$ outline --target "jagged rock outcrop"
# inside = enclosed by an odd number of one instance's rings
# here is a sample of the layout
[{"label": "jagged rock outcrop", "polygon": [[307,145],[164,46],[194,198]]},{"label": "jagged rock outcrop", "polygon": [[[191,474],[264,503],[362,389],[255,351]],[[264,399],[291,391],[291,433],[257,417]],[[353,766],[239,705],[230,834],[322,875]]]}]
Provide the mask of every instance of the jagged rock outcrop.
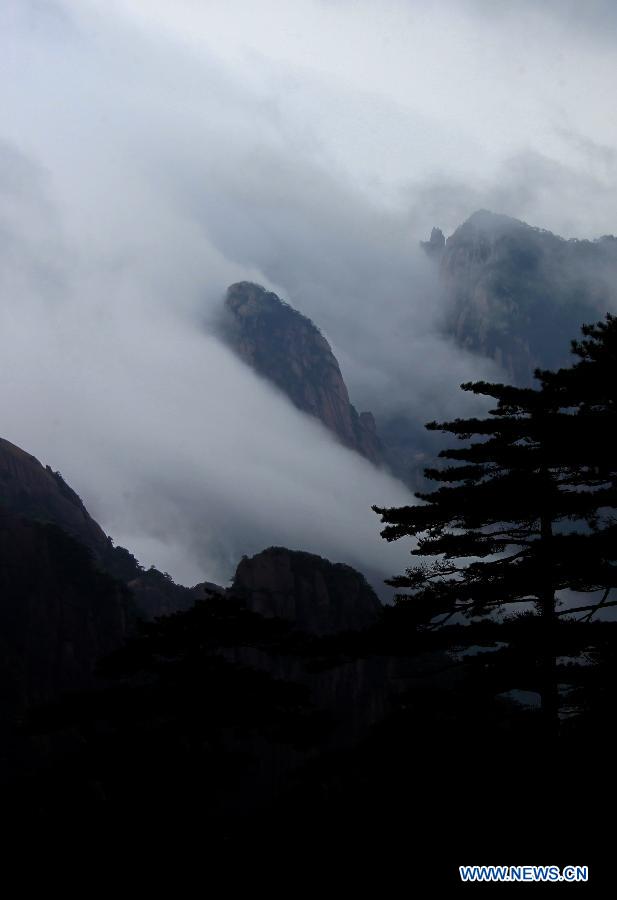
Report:
[{"label": "jagged rock outcrop", "polygon": [[330,634],[341,631],[362,629],[375,623],[381,609],[380,601],[362,574],[348,565],[336,564],[314,554],[277,547],[272,547],[250,558],[243,558],[237,568],[229,593],[244,602],[251,610],[267,616],[275,616],[292,621],[299,629],[318,634]]},{"label": "jagged rock outcrop", "polygon": [[433,227],[431,233],[429,240],[425,242],[421,242],[421,246],[426,253],[431,257],[439,257],[444,250],[446,241],[443,233],[440,228]]},{"label": "jagged rock outcrop", "polygon": [[242,359],[286,394],[297,408],[316,417],[339,438],[344,445],[357,451],[374,463],[381,461],[382,451],[373,416],[366,412],[359,414],[351,403],[338,363],[326,339],[312,321],[301,314],[273,293],[256,284],[241,282],[229,286],[225,300],[226,316],[224,327],[224,337]]},{"label": "jagged rock outcrop", "polygon": [[[448,238],[442,251],[431,253],[439,262],[442,282],[447,295],[447,329],[461,345],[479,354],[495,359],[506,371],[510,379],[519,384],[530,384],[535,367],[552,368],[570,364],[570,341],[579,336],[581,324],[601,318],[617,304],[617,237],[606,236],[594,241],[565,239],[512,218],[482,210],[475,213]],[[437,248],[435,230],[424,247]]]},{"label": "jagged rock outcrop", "polygon": [[88,549],[99,568],[130,587],[139,613],[146,619],[190,608],[202,591],[200,586],[189,588],[175,584],[172,579],[155,569],[144,570],[126,548],[114,547],[111,540],[89,514],[78,495],[73,491],[58,472],[43,466],[35,457],[4,439],[0,438],[0,510],[30,521],[57,526]]}]

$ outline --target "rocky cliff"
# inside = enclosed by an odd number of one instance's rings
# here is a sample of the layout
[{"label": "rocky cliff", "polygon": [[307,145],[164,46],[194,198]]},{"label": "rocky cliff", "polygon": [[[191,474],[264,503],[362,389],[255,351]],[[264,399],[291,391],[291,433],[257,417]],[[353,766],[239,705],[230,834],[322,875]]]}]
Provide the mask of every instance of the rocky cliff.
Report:
[{"label": "rocky cliff", "polygon": [[241,282],[230,286],[225,297],[224,337],[242,359],[286,394],[297,408],[316,417],[348,447],[357,451],[374,463],[379,462],[382,454],[373,416],[368,412],[358,413],[352,404],[337,361],[327,341],[311,320],[302,315],[274,294],[253,283]]},{"label": "rocky cliff", "polygon": [[58,472],[43,466],[35,457],[0,437],[0,510],[33,522],[56,525],[88,550],[99,569],[130,586],[139,613],[147,619],[189,608],[195,602],[196,593],[201,594],[200,586],[189,588],[177,585],[167,576],[155,569],[144,570],[130,553],[122,547],[114,547],[112,541],[90,515],[79,497],[69,486]]},{"label": "rocky cliff", "polygon": [[91,550],[98,559],[105,554],[109,541],[102,529],[90,516],[79,497],[66,483],[58,472],[54,472],[49,466],[45,467],[33,456],[6,440],[0,438],[0,508],[28,519],[44,523],[53,523]]},{"label": "rocky cliff", "polygon": [[600,319],[617,305],[617,238],[608,235],[595,241],[565,239],[515,219],[478,210],[445,241],[437,228],[423,247],[438,263],[447,301],[447,329],[461,345],[479,354],[493,358],[505,369],[510,379],[519,384],[529,384],[536,367],[551,368],[569,364],[570,341],[578,336],[581,323]]},{"label": "rocky cliff", "polygon": [[63,691],[81,689],[92,685],[97,660],[119,647],[135,614],[130,595],[126,588],[96,567],[89,551],[58,527],[25,520],[0,508],[0,730],[9,727],[29,706],[53,699]]},{"label": "rocky cliff", "polygon": [[272,547],[250,558],[246,557],[238,564],[230,593],[245,603],[248,608],[263,615],[280,617],[292,621],[299,629],[318,634],[329,634],[341,631],[361,629],[375,623],[382,606],[364,576],[351,567],[343,564],[334,564],[316,555],[279,547]]}]

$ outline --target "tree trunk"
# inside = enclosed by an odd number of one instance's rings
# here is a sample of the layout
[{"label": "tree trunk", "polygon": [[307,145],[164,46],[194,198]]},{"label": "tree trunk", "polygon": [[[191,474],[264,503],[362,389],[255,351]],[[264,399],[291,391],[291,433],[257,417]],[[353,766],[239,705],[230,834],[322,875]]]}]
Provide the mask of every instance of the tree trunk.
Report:
[{"label": "tree trunk", "polygon": [[555,634],[556,624],[555,593],[552,575],[552,521],[550,515],[546,514],[541,517],[540,549],[543,585],[541,595],[541,614],[542,620],[541,633],[541,704],[545,736],[551,743],[558,736],[559,720],[559,702],[556,675]]}]

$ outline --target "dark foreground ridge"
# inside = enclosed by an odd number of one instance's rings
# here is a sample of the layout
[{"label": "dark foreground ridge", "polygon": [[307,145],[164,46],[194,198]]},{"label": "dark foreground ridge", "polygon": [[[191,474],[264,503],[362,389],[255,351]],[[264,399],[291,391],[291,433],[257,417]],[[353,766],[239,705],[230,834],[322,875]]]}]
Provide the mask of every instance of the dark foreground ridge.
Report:
[{"label": "dark foreground ridge", "polygon": [[116,546],[90,515],[79,497],[60,475],[49,466],[44,467],[34,456],[0,437],[0,510],[32,522],[57,526],[87,550],[97,568],[129,587],[133,597],[136,614],[146,618],[172,613],[192,606],[196,596],[204,594],[201,584],[192,589],[175,584],[170,577],[154,568],[145,571],[130,552],[124,548]]},{"label": "dark foreground ridge", "polygon": [[317,555],[278,547],[272,547],[250,558],[245,557],[239,564],[229,593],[245,602],[250,609],[265,616],[274,616],[292,621],[302,630],[320,635],[365,628],[375,623],[381,610],[381,605],[375,593],[362,574],[347,565],[333,563]]}]

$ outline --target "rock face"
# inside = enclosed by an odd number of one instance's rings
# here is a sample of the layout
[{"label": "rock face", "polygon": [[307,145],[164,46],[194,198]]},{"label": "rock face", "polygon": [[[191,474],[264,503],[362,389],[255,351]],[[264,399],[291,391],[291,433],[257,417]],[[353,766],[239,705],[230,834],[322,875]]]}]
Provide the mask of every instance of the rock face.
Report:
[{"label": "rock face", "polygon": [[29,521],[0,509],[0,731],[8,727],[31,705],[51,700],[63,691],[91,687],[97,660],[119,647],[125,637],[134,612],[128,589],[96,568],[90,552],[58,527]]},{"label": "rock face", "polygon": [[31,520],[55,524],[92,551],[98,559],[103,556],[109,543],[108,538],[98,524],[91,518],[77,494],[65,483],[60,474],[49,467],[44,468],[35,457],[0,437],[0,508]]},{"label": "rock face", "polygon": [[190,608],[195,601],[197,588],[187,588],[176,584],[167,576],[155,569],[144,571],[133,556],[122,547],[116,547],[88,512],[78,495],[69,487],[58,472],[54,472],[49,466],[45,467],[33,456],[0,437],[0,510],[33,522],[55,525],[88,549],[99,568],[130,587],[140,614],[146,619]]},{"label": "rock face", "polygon": [[284,302],[276,295],[253,283],[243,282],[229,286],[226,297],[225,338],[242,359],[286,394],[297,408],[316,417],[339,438],[344,445],[357,451],[375,464],[381,460],[381,448],[372,414],[364,412],[359,415],[352,404],[337,361],[327,341],[313,322]]},{"label": "rock face", "polygon": [[432,257],[439,257],[444,250],[446,241],[442,230],[434,227],[431,232],[429,241],[421,242],[421,246],[426,253]]},{"label": "rock face", "polygon": [[504,367],[510,379],[519,384],[530,384],[535,367],[551,368],[570,364],[570,341],[579,336],[581,323],[599,320],[617,304],[617,238],[608,236],[592,241],[567,240],[514,219],[484,211],[475,213],[449,237],[443,249],[435,228],[430,240],[423,245],[438,262],[448,302],[447,328],[461,345],[479,354],[493,358]]},{"label": "rock face", "polygon": [[343,564],[334,564],[316,555],[273,546],[251,558],[244,558],[237,567],[230,593],[244,602],[252,610],[266,616],[275,616],[291,620],[299,629],[322,635],[341,631],[362,629],[374,623],[381,609],[381,604],[364,577],[353,568]]}]

